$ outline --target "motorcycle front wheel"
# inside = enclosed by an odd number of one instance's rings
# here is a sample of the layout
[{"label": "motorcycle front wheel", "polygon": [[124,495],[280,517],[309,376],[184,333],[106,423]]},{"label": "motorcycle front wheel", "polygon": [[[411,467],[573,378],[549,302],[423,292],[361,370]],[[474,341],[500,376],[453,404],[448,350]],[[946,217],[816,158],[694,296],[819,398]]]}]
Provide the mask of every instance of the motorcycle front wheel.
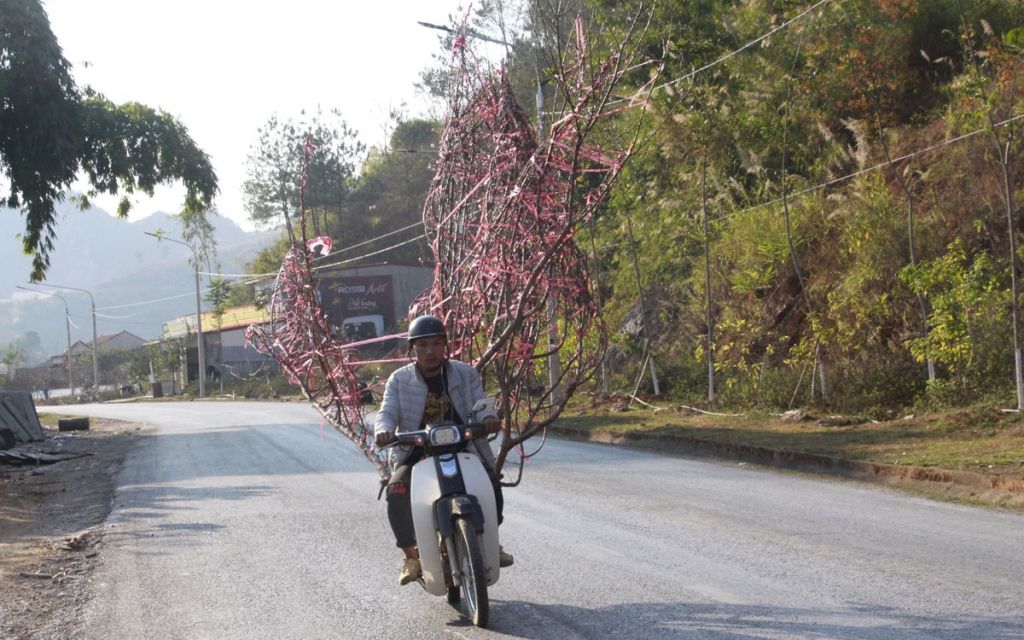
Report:
[{"label": "motorcycle front wheel", "polygon": [[474,625],[484,629],[488,623],[489,609],[486,572],[483,560],[482,541],[468,518],[459,518],[458,523],[458,530],[455,536],[455,549],[467,611]]}]

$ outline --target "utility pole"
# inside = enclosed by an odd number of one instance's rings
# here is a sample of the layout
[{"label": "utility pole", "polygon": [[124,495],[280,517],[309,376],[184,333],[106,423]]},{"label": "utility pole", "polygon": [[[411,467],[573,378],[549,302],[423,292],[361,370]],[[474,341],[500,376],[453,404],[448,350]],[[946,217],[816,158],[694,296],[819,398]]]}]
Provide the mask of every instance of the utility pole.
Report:
[{"label": "utility pole", "polygon": [[96,310],[95,301],[92,294],[87,290],[74,287],[49,284],[45,283],[34,283],[37,285],[84,292],[90,297],[91,305],[92,329],[93,380],[93,384],[97,393],[99,390],[99,384],[97,350],[97,331]]},{"label": "utility pole", "polygon": [[69,397],[74,398],[74,392],[72,370],[71,338],[70,325],[71,327],[69,310],[66,300],[58,294],[44,291],[39,291],[20,286],[16,286],[16,288],[32,292],[59,298],[64,303],[67,335],[67,354],[66,358],[68,374]]},{"label": "utility pole", "polygon": [[198,361],[199,397],[205,397],[205,364],[204,341],[202,331],[201,315],[200,278],[199,269],[200,263],[198,254],[192,246],[182,241],[167,237],[161,234],[157,234],[149,232],[143,232],[146,234],[157,238],[159,240],[165,240],[188,247],[193,253],[194,259],[197,323],[198,351]]}]

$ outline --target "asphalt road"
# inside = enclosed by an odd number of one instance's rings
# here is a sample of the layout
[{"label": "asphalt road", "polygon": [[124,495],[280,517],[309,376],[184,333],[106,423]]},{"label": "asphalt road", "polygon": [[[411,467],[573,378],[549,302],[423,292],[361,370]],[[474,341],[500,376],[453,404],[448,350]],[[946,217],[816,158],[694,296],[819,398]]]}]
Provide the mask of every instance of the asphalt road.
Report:
[{"label": "asphalt road", "polygon": [[397,586],[400,552],[394,548],[374,470],[353,446],[303,404],[196,402],[81,406],[80,413],[150,423],[158,429],[130,454],[117,479],[118,489],[90,599],[83,612],[84,639],[229,638],[529,638],[533,639],[656,638],[1024,638],[1024,514],[941,503],[872,486],[758,470],[739,464],[686,459],[599,445],[551,441],[528,463],[523,485],[507,491],[502,544],[517,557],[491,591],[491,629],[475,629],[454,608],[415,585]]}]

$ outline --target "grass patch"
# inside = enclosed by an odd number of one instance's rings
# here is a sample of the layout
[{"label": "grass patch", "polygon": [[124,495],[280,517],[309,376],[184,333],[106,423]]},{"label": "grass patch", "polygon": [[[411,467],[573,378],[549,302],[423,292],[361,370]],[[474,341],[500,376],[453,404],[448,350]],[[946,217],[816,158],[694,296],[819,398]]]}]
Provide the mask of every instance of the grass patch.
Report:
[{"label": "grass patch", "polygon": [[43,426],[58,429],[58,420],[63,419],[81,417],[68,414],[44,413],[38,413],[39,422]]},{"label": "grass patch", "polygon": [[624,403],[583,396],[568,407],[558,422],[558,427],[581,430],[646,431],[732,444],[739,444],[833,456],[846,459],[890,464],[970,471],[1024,479],[1024,421],[1018,415],[989,408],[955,410],[878,422],[847,416],[810,416],[800,421],[787,421],[776,415],[756,414],[719,416],[702,414],[677,406],[665,404],[657,411],[635,403],[625,411],[618,411]]}]

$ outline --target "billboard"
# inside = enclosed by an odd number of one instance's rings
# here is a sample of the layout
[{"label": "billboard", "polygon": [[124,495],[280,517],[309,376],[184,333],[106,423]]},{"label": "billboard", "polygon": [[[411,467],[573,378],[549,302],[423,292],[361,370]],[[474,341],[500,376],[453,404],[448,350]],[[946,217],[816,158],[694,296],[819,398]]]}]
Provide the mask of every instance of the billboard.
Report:
[{"label": "billboard", "polygon": [[321,307],[327,314],[333,326],[340,328],[344,319],[360,316],[381,315],[386,328],[394,327],[396,323],[395,312],[394,287],[391,275],[356,276],[336,276],[326,275],[318,279],[317,288]]}]

